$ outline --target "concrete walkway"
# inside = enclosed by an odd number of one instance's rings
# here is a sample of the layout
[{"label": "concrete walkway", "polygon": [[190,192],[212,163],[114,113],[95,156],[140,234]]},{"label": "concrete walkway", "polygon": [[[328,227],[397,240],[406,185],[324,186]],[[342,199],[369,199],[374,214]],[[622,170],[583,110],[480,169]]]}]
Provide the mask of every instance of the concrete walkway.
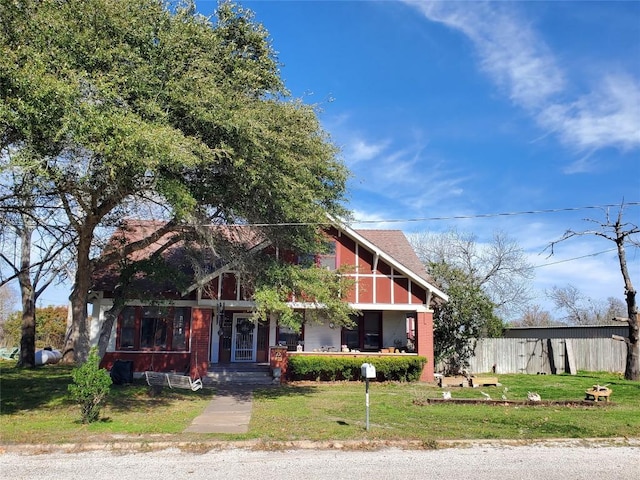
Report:
[{"label": "concrete walkway", "polygon": [[215,396],[209,404],[200,415],[195,418],[185,432],[204,433],[225,433],[236,434],[247,433],[251,416],[253,388],[251,385],[230,385],[216,388]]}]

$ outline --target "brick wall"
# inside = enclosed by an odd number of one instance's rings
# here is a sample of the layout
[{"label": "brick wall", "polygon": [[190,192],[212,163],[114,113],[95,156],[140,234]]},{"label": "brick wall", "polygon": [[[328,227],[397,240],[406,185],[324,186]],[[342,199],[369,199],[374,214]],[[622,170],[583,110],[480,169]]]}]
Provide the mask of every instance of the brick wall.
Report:
[{"label": "brick wall", "polygon": [[211,309],[205,309],[195,308],[192,311],[191,326],[191,356],[190,373],[193,378],[197,378],[205,375],[208,368],[209,356],[210,334],[211,317],[212,313]]},{"label": "brick wall", "polygon": [[427,358],[427,362],[423,370],[420,381],[430,382],[434,382],[434,358],[433,335],[433,314],[430,312],[417,312],[416,317],[416,353]]}]

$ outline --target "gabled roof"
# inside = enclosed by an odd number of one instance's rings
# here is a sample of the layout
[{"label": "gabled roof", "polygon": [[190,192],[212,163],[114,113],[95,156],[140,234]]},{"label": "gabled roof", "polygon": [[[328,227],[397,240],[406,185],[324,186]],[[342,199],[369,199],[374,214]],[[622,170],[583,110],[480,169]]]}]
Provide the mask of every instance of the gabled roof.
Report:
[{"label": "gabled roof", "polygon": [[368,230],[357,229],[356,232],[361,235],[375,245],[406,267],[428,281],[433,281],[426,271],[424,266],[417,256],[413,248],[402,231],[398,230],[382,230],[366,229]]},{"label": "gabled roof", "polygon": [[396,269],[408,276],[444,301],[448,301],[448,296],[434,285],[434,281],[427,272],[423,264],[418,257],[413,248],[402,231],[398,230],[352,229],[345,225],[335,226],[357,241],[368,247]]},{"label": "gabled roof", "polygon": [[[447,295],[436,287],[403,232],[399,230],[379,230],[369,229],[355,230],[344,224],[334,222],[335,228],[370,250],[390,265],[441,299],[447,301]],[[187,243],[182,239],[175,241],[176,232],[170,232],[127,257],[130,261],[142,260],[160,251],[166,261],[186,274],[195,274],[193,263],[187,254]],[[164,226],[165,222],[150,220],[127,221],[115,232],[104,250],[104,254],[120,249],[126,244],[142,241]],[[240,245],[247,250],[264,247],[268,244],[256,229],[244,226],[216,226],[210,228],[214,229],[228,242]],[[93,290],[104,291],[112,291],[118,281],[118,266],[114,264],[93,273]],[[228,261],[209,249],[201,249],[210,267],[209,273],[185,291],[191,291],[204,281],[210,279],[218,273],[229,269]]]},{"label": "gabled roof", "polygon": [[[154,254],[159,253],[166,262],[186,275],[195,276],[194,261],[194,254],[199,255],[212,270],[216,271],[228,263],[214,248],[199,248],[195,243],[188,240],[189,235],[187,229],[182,230],[178,228],[163,235],[126,256],[126,260],[134,262],[150,258]],[[122,250],[125,245],[143,241],[165,226],[167,222],[154,220],[130,220],[124,222],[113,234],[102,253],[103,257],[115,251]],[[239,226],[211,226],[210,229],[215,231],[220,239],[224,242],[241,246],[248,250],[265,243],[257,230]],[[92,289],[98,291],[113,291],[119,279],[119,272],[120,264],[116,262],[93,272]],[[164,290],[171,290],[170,282],[166,282]],[[143,281],[138,279],[139,284]]]}]

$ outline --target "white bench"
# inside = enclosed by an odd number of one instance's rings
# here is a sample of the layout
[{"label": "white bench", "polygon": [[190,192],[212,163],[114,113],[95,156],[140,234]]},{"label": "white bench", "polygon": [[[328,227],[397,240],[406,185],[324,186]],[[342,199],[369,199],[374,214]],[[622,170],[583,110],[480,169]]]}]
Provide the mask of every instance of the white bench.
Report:
[{"label": "white bench", "polygon": [[196,391],[201,389],[203,385],[201,379],[192,380],[190,376],[171,373],[145,371],[145,377],[148,385],[152,387],[162,387],[167,386],[172,389],[175,388],[189,389],[193,391]]}]

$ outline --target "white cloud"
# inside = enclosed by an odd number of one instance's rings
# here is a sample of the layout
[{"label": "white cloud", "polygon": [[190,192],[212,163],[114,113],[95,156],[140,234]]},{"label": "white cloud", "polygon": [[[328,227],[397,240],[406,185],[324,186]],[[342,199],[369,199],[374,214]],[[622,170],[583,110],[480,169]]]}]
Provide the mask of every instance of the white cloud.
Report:
[{"label": "white cloud", "polygon": [[388,142],[370,143],[360,138],[356,138],[351,141],[344,149],[343,153],[345,157],[345,160],[348,165],[352,165],[359,162],[371,160],[377,156],[388,146]]},{"label": "white cloud", "polygon": [[594,251],[593,246],[589,247],[585,245],[588,249],[575,248],[565,254],[554,256],[549,258],[531,257],[540,268],[536,268],[535,286],[539,295],[538,299],[540,304],[544,304],[546,309],[552,311],[554,307],[544,294],[555,286],[562,287],[569,285],[575,286],[584,296],[597,300],[605,300],[610,297],[614,297],[624,300],[624,284],[615,252],[609,252],[598,255],[583,257],[580,253],[591,255],[598,252]]},{"label": "white cloud", "polygon": [[379,211],[375,214],[367,211],[357,209],[353,211],[353,217],[356,221],[351,226],[356,229],[383,229],[402,230],[408,225],[404,222],[393,222],[391,216],[384,212]]},{"label": "white cloud", "polygon": [[406,0],[406,3],[416,8],[429,20],[443,24],[464,34],[471,40],[478,53],[481,67],[515,104],[525,109],[543,129],[555,132],[563,143],[575,149],[597,149],[611,146],[623,149],[640,148],[640,81],[626,73],[605,75],[594,79],[591,92],[582,95],[572,91],[565,71],[559,66],[555,56],[540,34],[518,15],[513,4],[498,2],[429,2]]},{"label": "white cloud", "polygon": [[524,22],[519,19],[513,11],[506,8],[502,4],[477,2],[435,2],[409,1],[430,20],[441,23],[463,32],[474,44],[480,57],[481,66],[492,78],[496,83],[507,91],[510,98],[516,103],[525,107],[533,108],[554,94],[562,91],[565,84],[564,74],[556,64],[555,59],[542,39]]},{"label": "white cloud", "polygon": [[541,124],[553,130],[557,131],[566,143],[575,145],[580,148],[600,148],[612,145],[625,149],[630,149],[640,146],[640,83],[627,75],[609,75],[601,81],[600,89],[589,94],[581,97],[571,104],[550,104],[539,113],[538,119]]},{"label": "white cloud", "polygon": [[583,156],[564,168],[563,171],[566,174],[575,174],[582,173],[591,172],[595,170],[596,166],[594,161],[590,159],[590,158],[593,151],[588,154]]},{"label": "white cloud", "polygon": [[[518,222],[511,230],[515,238],[527,253],[528,260],[535,268],[534,287],[538,295],[536,301],[546,309],[553,313],[554,307],[551,301],[546,297],[545,292],[555,286],[562,287],[573,285],[584,295],[598,301],[613,297],[623,300],[624,286],[614,242],[591,235],[577,237],[555,244],[553,256],[547,248],[550,242],[558,240],[569,225],[577,231],[589,228],[591,224],[582,219],[584,213],[570,212],[565,214],[556,214],[542,221],[533,222],[529,224],[525,221]],[[627,265],[632,278],[640,277],[640,249],[627,248]]]},{"label": "white cloud", "polygon": [[[476,233],[480,242],[487,241],[492,232],[501,228],[523,248],[528,262],[535,267],[533,287],[537,294],[536,302],[553,313],[554,307],[544,292],[554,286],[563,287],[569,284],[579,289],[582,294],[595,300],[604,300],[609,297],[622,298],[624,287],[614,243],[593,235],[588,235],[573,238],[555,245],[553,256],[547,247],[553,241],[557,241],[568,227],[580,232],[591,227],[592,223],[584,221],[585,212],[559,212],[541,217],[521,216],[505,218],[502,222],[493,222],[489,225],[474,224],[468,230],[461,226],[460,231],[468,231]],[[628,248],[627,253],[628,268],[633,280],[640,279],[640,249]],[[628,211],[628,216],[638,211],[634,209]],[[597,219],[599,215],[595,214],[591,218]]]},{"label": "white cloud", "polygon": [[[423,211],[447,198],[458,197],[464,193],[464,184],[469,180],[469,172],[460,173],[457,169],[447,165],[444,161],[434,158],[425,159],[423,144],[419,141],[396,150],[391,150],[391,142],[372,143],[359,138],[343,149],[352,156],[346,158],[354,176],[354,188],[384,196],[390,204],[403,205],[413,211]],[[420,167],[428,164],[428,168]],[[343,136],[349,136],[343,132]]]}]

